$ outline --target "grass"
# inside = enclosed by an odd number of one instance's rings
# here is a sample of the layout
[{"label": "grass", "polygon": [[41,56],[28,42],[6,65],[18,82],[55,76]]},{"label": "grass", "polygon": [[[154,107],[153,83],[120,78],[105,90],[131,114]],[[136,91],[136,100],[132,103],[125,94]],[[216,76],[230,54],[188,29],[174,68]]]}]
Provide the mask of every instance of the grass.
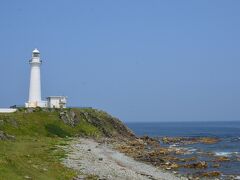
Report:
[{"label": "grass", "polygon": [[30,113],[18,112],[11,114],[0,114],[0,120],[4,121],[3,125],[0,125],[0,130],[1,130],[9,134],[17,136],[21,136],[26,135],[34,137],[44,136],[58,136],[63,138],[67,136],[85,135],[88,136],[98,136],[102,135],[98,128],[85,121],[84,120],[79,122],[79,123],[76,127],[72,127],[66,124],[62,121],[59,118],[59,112],[54,111],[56,112],[38,112]]},{"label": "grass", "polygon": [[65,155],[63,151],[56,147],[56,145],[59,145],[63,140],[59,138],[52,138],[48,137],[42,138],[35,138],[24,136],[25,137],[20,137],[15,141],[0,141],[0,179],[3,180],[9,179],[18,180],[27,179],[27,178],[43,180],[56,179],[63,180],[68,179],[72,179],[77,174],[73,171],[65,167],[60,163],[60,159],[64,157]]},{"label": "grass", "polygon": [[[15,140],[0,141],[0,180],[21,180],[25,179],[48,180],[69,180],[76,176],[76,172],[63,166],[59,160],[65,156],[65,154],[58,146],[68,145],[68,137],[81,135],[98,137],[102,135],[101,128],[95,126],[90,123],[80,115],[82,111],[86,112],[95,117],[108,118],[103,112],[90,109],[75,109],[81,120],[77,126],[73,127],[64,123],[64,122],[60,120],[58,111],[50,112],[44,112],[39,109],[33,113],[25,113],[24,110],[9,114],[0,114],[0,131],[3,131],[8,134],[15,136]],[[89,176],[89,179],[96,179],[96,176]]]}]

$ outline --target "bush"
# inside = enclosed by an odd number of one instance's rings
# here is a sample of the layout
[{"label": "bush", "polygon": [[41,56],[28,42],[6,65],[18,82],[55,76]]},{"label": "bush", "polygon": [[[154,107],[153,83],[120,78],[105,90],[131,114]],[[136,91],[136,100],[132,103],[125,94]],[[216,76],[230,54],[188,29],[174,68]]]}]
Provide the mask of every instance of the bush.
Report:
[{"label": "bush", "polygon": [[71,134],[69,134],[69,133],[65,131],[61,128],[58,126],[54,124],[49,124],[45,125],[46,130],[48,131],[49,135],[55,135],[62,138],[69,136],[71,136]]}]

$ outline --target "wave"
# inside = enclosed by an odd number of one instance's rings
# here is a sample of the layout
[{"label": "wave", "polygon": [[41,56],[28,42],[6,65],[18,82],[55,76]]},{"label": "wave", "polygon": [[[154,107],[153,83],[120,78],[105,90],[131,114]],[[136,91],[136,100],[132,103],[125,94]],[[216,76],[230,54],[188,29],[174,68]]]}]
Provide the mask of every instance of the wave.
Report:
[{"label": "wave", "polygon": [[238,152],[215,152],[215,155],[218,156],[224,156],[229,157],[233,155],[237,155],[240,153]]}]

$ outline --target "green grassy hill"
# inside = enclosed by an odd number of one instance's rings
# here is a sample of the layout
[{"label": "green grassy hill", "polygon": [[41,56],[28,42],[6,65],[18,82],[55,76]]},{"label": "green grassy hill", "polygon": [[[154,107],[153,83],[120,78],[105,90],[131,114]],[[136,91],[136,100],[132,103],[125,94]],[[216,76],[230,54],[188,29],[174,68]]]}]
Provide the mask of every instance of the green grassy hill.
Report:
[{"label": "green grassy hill", "polygon": [[80,136],[97,138],[106,137],[112,138],[117,137],[133,137],[134,135],[119,120],[102,111],[89,108],[87,109],[72,109],[60,110],[42,109],[38,108],[33,110],[21,109],[16,113],[8,114],[0,114],[0,180],[41,179],[47,180],[52,179],[71,179],[76,176],[75,172],[65,167],[60,163],[60,159],[65,156],[64,152],[58,146],[66,145],[71,138],[72,137]]}]

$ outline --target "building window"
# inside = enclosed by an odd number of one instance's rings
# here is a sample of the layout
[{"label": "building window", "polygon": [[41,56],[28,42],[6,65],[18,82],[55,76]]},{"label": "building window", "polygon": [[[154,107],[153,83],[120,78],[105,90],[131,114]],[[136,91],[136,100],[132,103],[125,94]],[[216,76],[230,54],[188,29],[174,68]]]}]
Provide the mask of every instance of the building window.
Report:
[{"label": "building window", "polygon": [[39,57],[39,54],[38,53],[34,53],[33,56],[34,57]]}]

